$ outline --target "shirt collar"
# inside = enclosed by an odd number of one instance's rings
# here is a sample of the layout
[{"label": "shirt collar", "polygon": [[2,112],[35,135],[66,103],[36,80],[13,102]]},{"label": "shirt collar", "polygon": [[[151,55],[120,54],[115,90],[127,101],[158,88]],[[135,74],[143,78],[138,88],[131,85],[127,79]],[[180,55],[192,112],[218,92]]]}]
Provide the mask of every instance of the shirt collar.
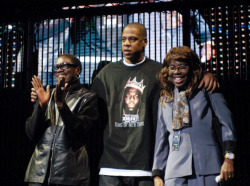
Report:
[{"label": "shirt collar", "polygon": [[144,56],[143,60],[135,64],[130,64],[125,61],[125,57],[123,60],[123,64],[129,67],[133,67],[141,64],[145,61],[146,57]]}]

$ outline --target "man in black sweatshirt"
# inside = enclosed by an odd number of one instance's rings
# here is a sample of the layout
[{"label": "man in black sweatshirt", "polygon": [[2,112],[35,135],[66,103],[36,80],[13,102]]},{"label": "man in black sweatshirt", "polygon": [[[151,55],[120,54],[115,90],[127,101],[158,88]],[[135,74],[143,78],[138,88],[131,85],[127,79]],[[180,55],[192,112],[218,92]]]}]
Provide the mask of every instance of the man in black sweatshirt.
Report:
[{"label": "man in black sweatshirt", "polygon": [[[116,186],[125,184],[133,186],[142,185],[153,185],[152,175],[151,171],[154,151],[155,131],[156,124],[157,104],[160,96],[159,89],[159,84],[156,76],[160,70],[161,64],[145,57],[145,48],[147,44],[147,33],[144,25],[137,23],[130,23],[124,29],[122,35],[122,51],[125,58],[117,62],[106,65],[94,80],[91,89],[96,92],[100,100],[104,107],[107,111],[105,116],[100,120],[105,127],[104,134],[104,148],[100,163],[100,176],[99,185],[102,186],[112,185]],[[206,82],[204,86],[208,85],[209,90],[214,83],[214,77],[209,73],[205,75],[205,80],[201,82],[200,86]],[[129,105],[131,111],[137,106],[136,112],[127,112],[124,106],[129,99],[135,103]],[[130,87],[130,92],[126,90]],[[134,104],[138,101],[138,105]]]}]

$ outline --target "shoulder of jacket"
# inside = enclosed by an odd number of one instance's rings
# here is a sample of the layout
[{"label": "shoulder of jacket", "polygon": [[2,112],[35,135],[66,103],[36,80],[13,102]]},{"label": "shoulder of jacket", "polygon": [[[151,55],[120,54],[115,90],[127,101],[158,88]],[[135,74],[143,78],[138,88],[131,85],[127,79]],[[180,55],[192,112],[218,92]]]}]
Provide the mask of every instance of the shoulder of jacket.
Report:
[{"label": "shoulder of jacket", "polygon": [[87,100],[88,99],[92,97],[96,97],[97,96],[96,93],[83,87],[81,89],[81,95],[80,96]]}]

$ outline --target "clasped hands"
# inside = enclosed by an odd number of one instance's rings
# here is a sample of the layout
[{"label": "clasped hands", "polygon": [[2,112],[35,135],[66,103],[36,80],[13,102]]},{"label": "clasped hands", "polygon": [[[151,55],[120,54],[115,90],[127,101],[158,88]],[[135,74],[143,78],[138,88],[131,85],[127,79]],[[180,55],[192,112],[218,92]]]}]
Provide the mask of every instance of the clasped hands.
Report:
[{"label": "clasped hands", "polygon": [[[48,85],[46,86],[46,90],[45,90],[41,81],[40,78],[34,75],[31,82],[33,87],[31,89],[31,101],[34,102],[38,99],[39,100],[39,104],[41,108],[45,108],[47,105],[49,101],[50,97],[50,86]],[[68,85],[68,83],[65,83],[65,78],[63,77],[61,78],[59,78],[55,88],[54,99],[54,100],[58,107],[62,107],[65,101],[66,94],[66,90]]]}]

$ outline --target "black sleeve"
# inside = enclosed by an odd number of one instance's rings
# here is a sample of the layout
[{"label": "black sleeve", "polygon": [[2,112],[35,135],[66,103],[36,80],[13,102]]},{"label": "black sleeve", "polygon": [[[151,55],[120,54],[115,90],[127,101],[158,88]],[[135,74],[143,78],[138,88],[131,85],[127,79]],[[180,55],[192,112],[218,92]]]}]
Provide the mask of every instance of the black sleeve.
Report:
[{"label": "black sleeve", "polygon": [[150,95],[151,105],[150,103],[151,107],[151,112],[149,113],[152,113],[152,121],[154,129],[154,134],[156,133],[157,119],[158,108],[158,104],[160,96],[160,87],[157,83],[154,89],[156,91],[152,91],[152,95]]},{"label": "black sleeve", "polygon": [[164,179],[164,171],[159,169],[154,169],[152,172],[152,178],[157,177],[157,176],[161,178],[163,181]]},{"label": "black sleeve", "polygon": [[28,118],[26,122],[25,129],[26,134],[31,141],[35,142],[40,139],[40,138],[44,133],[48,126],[48,123],[46,123],[45,112],[46,112],[46,108],[41,108],[39,104],[39,100],[38,102],[37,100],[36,105],[32,114],[31,117]]},{"label": "black sleeve", "polygon": [[97,97],[95,93],[89,92],[85,93],[81,100],[80,104],[77,108],[77,112],[76,110],[72,112],[66,104],[62,107],[58,107],[59,112],[62,119],[64,123],[64,125],[66,129],[72,136],[72,137],[76,138],[81,141],[88,133],[93,125],[94,125],[98,117]]},{"label": "black sleeve", "polygon": [[101,74],[98,74],[96,78],[94,80],[92,85],[91,86],[91,91],[95,92],[97,94],[98,98],[102,100],[102,101],[106,103],[107,98],[106,97],[104,84],[103,83],[99,76]]}]

